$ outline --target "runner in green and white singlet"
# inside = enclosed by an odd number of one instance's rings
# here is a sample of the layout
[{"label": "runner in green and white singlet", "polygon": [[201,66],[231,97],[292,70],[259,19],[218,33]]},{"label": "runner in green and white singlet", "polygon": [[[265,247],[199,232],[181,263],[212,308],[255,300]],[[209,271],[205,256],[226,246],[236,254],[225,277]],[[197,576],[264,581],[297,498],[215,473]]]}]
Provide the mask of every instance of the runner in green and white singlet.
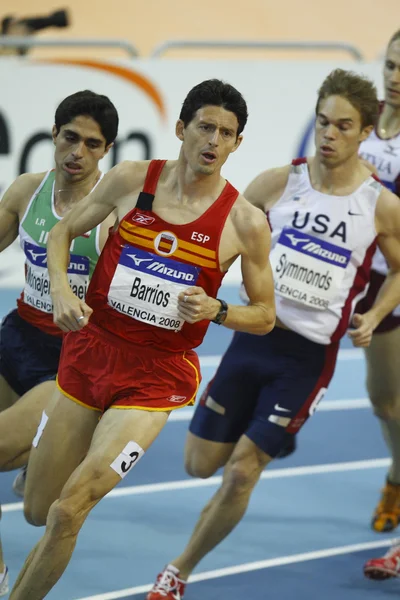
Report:
[{"label": "runner in green and white singlet", "polygon": [[[54,325],[47,264],[46,245],[49,231],[73,206],[93,190],[102,177],[99,162],[112,146],[118,132],[118,113],[108,97],[84,90],[65,98],[56,110],[53,131],[55,169],[47,172],[21,175],[6,191],[0,203],[0,253],[18,237],[25,255],[25,286],[16,308],[2,320],[0,335],[0,470],[12,470],[27,464],[32,441],[37,446],[39,423],[47,418],[44,410],[54,391],[63,333]],[[92,272],[115,219],[112,217],[72,243],[68,272],[69,278],[78,295],[84,297]],[[0,545],[0,597],[8,592],[8,575]],[[16,479],[14,490],[22,495],[25,474],[23,470]]]},{"label": "runner in green and white singlet", "polygon": [[[53,321],[53,310],[50,292],[50,285],[47,268],[46,244],[49,233],[52,228],[61,218],[56,212],[54,195],[55,183],[55,170],[47,172],[29,203],[19,227],[19,235],[21,247],[25,255],[25,287],[18,302],[18,313],[21,318],[46,333],[61,337],[62,333]],[[70,284],[79,298],[84,299],[89,281],[100,253],[100,226],[73,241],[71,245],[70,263],[68,271]]]}]

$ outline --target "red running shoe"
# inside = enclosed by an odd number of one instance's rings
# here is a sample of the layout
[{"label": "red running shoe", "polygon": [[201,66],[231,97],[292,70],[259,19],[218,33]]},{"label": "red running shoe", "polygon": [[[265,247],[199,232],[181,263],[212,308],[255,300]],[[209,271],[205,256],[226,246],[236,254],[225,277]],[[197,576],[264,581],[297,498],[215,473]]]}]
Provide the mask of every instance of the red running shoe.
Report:
[{"label": "red running shoe", "polygon": [[366,577],[376,580],[382,580],[394,577],[400,577],[400,544],[392,547],[383,557],[369,560],[364,566],[364,573]]},{"label": "red running shoe", "polygon": [[186,586],[186,582],[180,579],[179,578],[179,570],[172,565],[168,565],[157,577],[157,579],[153,587],[146,597],[146,600],[182,600]]}]

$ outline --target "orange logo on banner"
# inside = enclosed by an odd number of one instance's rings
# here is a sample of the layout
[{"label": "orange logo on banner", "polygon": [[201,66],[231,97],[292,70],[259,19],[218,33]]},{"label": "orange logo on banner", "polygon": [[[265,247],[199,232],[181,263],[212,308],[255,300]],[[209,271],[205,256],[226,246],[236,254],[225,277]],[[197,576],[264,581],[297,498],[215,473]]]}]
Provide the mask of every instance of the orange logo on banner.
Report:
[{"label": "orange logo on banner", "polygon": [[129,82],[142,90],[151,100],[156,107],[164,121],[166,117],[166,110],[164,102],[160,92],[152,82],[145,76],[136,72],[129,68],[119,65],[94,60],[84,59],[56,59],[50,59],[42,60],[39,62],[53,63],[84,67],[107,72],[112,75],[119,77]]}]

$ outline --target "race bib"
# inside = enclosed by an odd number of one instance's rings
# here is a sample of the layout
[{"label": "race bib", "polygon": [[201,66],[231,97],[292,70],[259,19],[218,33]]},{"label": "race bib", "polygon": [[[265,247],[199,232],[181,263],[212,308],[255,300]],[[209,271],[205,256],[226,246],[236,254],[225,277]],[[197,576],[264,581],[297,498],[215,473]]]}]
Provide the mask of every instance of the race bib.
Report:
[{"label": "race bib", "polygon": [[300,304],[320,310],[328,309],[337,296],[342,285],[346,269],[351,257],[351,251],[320,239],[314,236],[302,233],[295,229],[289,228],[283,228],[277,243],[271,253],[270,258],[274,278],[275,292],[279,295]]},{"label": "race bib", "polygon": [[[47,253],[46,248],[37,246],[29,242],[25,242],[24,246],[24,250],[26,258],[26,271],[24,293],[24,302],[41,311],[49,314],[53,312],[53,308],[50,293],[50,281],[47,266]],[[67,273],[68,273],[69,284],[74,294],[84,301],[89,281],[89,258],[82,256],[72,254],[70,257],[70,262]]]},{"label": "race bib", "polygon": [[148,323],[161,328],[178,331],[183,327],[184,320],[179,317],[177,307],[179,293],[196,284],[200,272],[200,268],[129,246],[124,246],[108,293],[108,304],[117,311],[140,321]]}]

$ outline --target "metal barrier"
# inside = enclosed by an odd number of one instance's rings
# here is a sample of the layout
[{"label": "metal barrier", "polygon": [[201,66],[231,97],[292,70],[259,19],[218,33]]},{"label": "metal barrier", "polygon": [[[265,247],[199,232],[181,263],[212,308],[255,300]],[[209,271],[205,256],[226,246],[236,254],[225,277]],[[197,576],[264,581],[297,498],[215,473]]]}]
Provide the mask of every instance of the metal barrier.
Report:
[{"label": "metal barrier", "polygon": [[131,43],[125,40],[115,39],[61,39],[63,38],[45,39],[37,38],[33,36],[6,36],[0,35],[0,47],[22,47],[26,48],[41,47],[63,47],[76,48],[80,47],[87,48],[118,48],[125,51],[131,58],[140,56],[137,48]]},{"label": "metal barrier", "polygon": [[222,49],[275,50],[328,51],[343,51],[351,55],[357,61],[363,61],[364,57],[362,53],[357,47],[345,42],[327,42],[323,41],[319,42],[285,41],[262,41],[240,40],[170,40],[164,42],[156,47],[150,55],[151,58],[160,58],[166,51],[174,49]]},{"label": "metal barrier", "polygon": [[[356,47],[346,42],[276,41],[230,40],[168,40],[155,47],[149,57],[158,58],[170,50],[177,49],[206,49],[259,50],[278,50],[289,51],[293,50],[304,51],[338,51],[345,52],[357,61],[363,61],[364,57],[361,51]],[[32,36],[6,36],[0,35],[0,47],[35,48],[39,47],[98,48],[117,48],[125,51],[130,58],[136,58],[140,55],[138,50],[130,41],[118,39],[79,39],[39,38]]]}]

